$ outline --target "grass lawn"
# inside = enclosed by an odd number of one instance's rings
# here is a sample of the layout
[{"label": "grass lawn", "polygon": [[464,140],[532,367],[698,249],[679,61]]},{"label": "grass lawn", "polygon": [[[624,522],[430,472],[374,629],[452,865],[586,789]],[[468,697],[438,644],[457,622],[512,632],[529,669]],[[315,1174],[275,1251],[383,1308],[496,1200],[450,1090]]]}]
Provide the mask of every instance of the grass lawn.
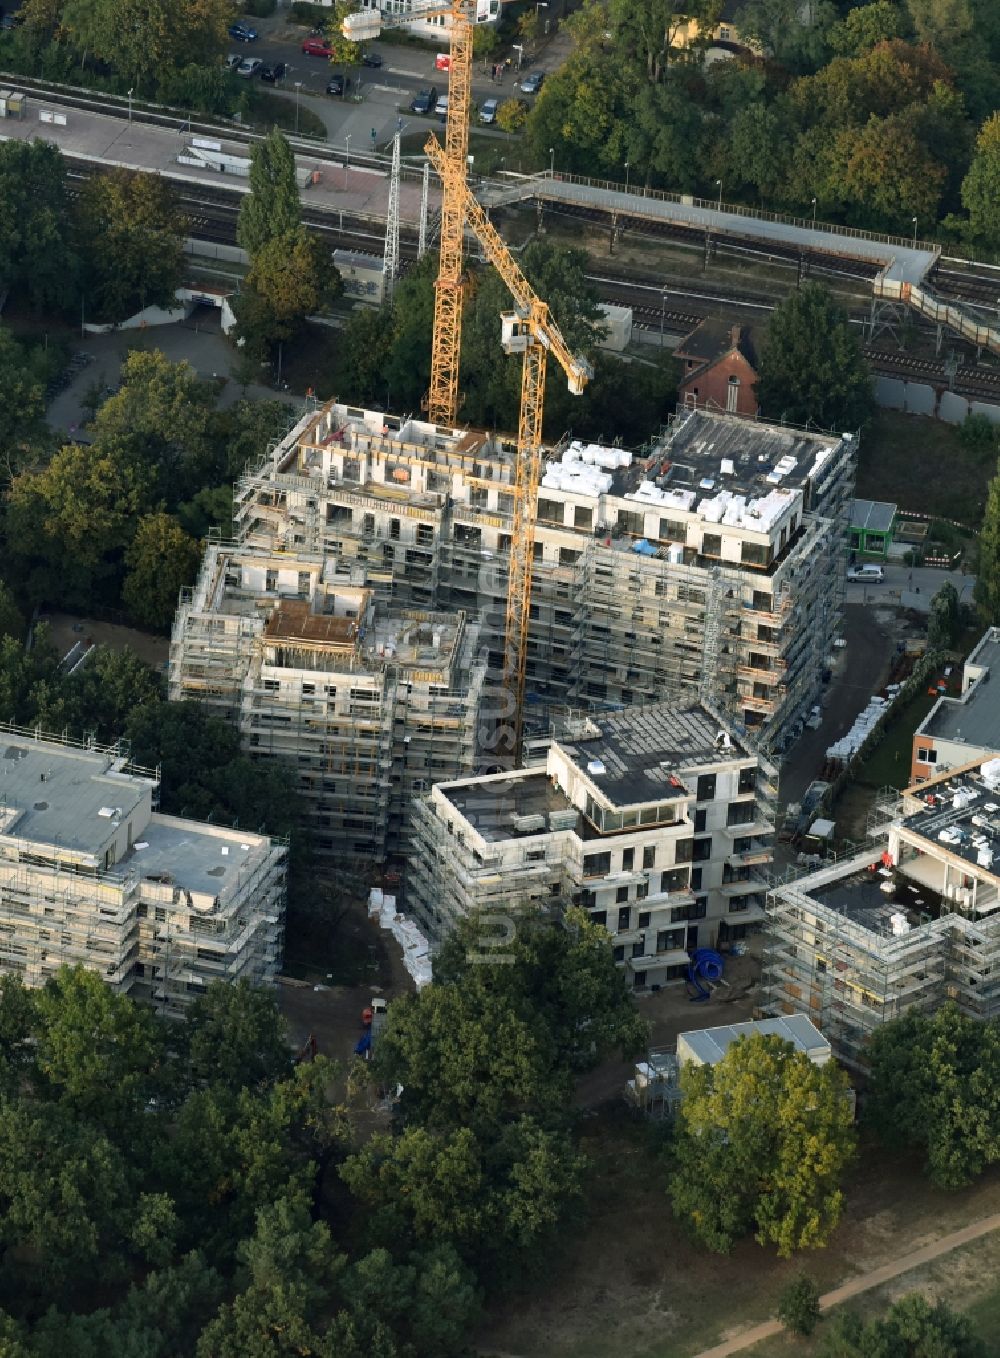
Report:
[{"label": "grass lawn", "polygon": [[931,418],[880,410],[861,440],[856,493],[858,497],[896,502],[901,511],[919,512],[956,520],[976,529],[982,517],[987,486],[996,469],[994,458],[980,459],[962,447],[956,428]]},{"label": "grass lawn", "polygon": [[938,700],[928,692],[930,678],[927,687],[921,690],[895,715],[882,742],[858,770],[855,780],[878,789],[889,785],[901,789],[909,785],[910,778],[913,732]]},{"label": "grass lawn", "polygon": [[[778,1295],[803,1266],[825,1290],[1000,1209],[1000,1173],[989,1174],[972,1189],[948,1195],[928,1185],[914,1159],[889,1156],[866,1144],[846,1188],[847,1204],[841,1225],[828,1248],[791,1261],[779,1261],[773,1251],[746,1240],[727,1257],[694,1248],[672,1220],[663,1185],[669,1162],[655,1159],[646,1126],[633,1122],[624,1108],[607,1107],[585,1124],[584,1145],[592,1165],[587,1184],[587,1222],[567,1231],[560,1258],[555,1253],[535,1289],[508,1299],[490,1318],[479,1340],[484,1352],[542,1358],[689,1358],[729,1335],[773,1316]],[[969,1269],[969,1304],[977,1295],[983,1308],[1000,1305],[1000,1296],[989,1302],[997,1269]],[[795,1358],[811,1351],[785,1338],[759,1354]],[[969,1252],[995,1244],[1000,1261],[999,1235],[974,1243]],[[970,1289],[978,1274],[983,1283],[978,1295]],[[899,1284],[893,1296],[910,1289]]]}]

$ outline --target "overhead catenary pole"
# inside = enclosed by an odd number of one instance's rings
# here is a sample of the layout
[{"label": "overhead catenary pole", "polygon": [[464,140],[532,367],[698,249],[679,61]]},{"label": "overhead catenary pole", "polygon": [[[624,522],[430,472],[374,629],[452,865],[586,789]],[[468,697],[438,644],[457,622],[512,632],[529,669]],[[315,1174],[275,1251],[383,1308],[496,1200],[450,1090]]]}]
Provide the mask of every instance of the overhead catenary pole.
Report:
[{"label": "overhead catenary pole", "polygon": [[401,157],[401,133],[398,129],[393,139],[384,257],[384,300],[388,303],[392,301],[399,270],[399,197]]},{"label": "overhead catenary pole", "polygon": [[425,162],[423,169],[421,192],[418,244],[418,258],[422,258],[426,252],[427,244],[429,189],[430,167],[429,162]]}]

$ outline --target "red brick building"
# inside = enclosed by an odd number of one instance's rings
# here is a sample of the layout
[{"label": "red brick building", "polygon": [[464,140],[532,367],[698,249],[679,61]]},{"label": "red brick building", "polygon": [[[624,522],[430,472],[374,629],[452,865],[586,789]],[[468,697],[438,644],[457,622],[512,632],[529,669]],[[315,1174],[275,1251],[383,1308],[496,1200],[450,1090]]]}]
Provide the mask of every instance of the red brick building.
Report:
[{"label": "red brick building", "polygon": [[757,380],[756,359],[752,334],[748,327],[729,324],[709,318],[682,340],[674,354],[683,366],[678,388],[679,407],[712,409],[754,417],[759,409],[754,386]]}]

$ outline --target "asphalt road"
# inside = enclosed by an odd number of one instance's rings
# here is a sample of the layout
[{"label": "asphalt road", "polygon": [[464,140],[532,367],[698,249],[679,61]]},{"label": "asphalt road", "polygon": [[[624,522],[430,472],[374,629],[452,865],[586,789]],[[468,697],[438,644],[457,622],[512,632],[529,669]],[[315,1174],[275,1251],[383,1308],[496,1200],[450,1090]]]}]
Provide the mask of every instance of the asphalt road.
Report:
[{"label": "asphalt road", "polygon": [[904,565],[890,563],[884,566],[884,580],[878,584],[847,582],[846,602],[883,606],[899,606],[928,613],[931,599],[947,580],[955,586],[961,603],[971,603],[974,577],[957,571],[950,572],[931,567],[910,568]]}]

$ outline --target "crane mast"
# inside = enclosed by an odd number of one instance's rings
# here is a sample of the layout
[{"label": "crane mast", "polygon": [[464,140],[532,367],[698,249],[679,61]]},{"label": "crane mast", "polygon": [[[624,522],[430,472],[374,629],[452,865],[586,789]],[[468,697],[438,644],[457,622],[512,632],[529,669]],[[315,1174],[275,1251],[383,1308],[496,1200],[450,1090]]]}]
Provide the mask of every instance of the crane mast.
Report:
[{"label": "crane mast", "polygon": [[503,684],[508,696],[509,722],[503,727],[512,760],[520,762],[526,677],[527,646],[539,480],[541,469],[542,426],[548,352],[553,354],[565,373],[570,390],[578,396],[594,372],[586,359],[573,355],[543,301],[539,299],[489,218],[468,187],[464,162],[457,166],[432,133],[424,147],[446,190],[452,187],[465,219],[510,292],[516,310],[501,316],[503,346],[507,352],[523,353],[520,410],[514,475],[513,514],[503,656]]}]

